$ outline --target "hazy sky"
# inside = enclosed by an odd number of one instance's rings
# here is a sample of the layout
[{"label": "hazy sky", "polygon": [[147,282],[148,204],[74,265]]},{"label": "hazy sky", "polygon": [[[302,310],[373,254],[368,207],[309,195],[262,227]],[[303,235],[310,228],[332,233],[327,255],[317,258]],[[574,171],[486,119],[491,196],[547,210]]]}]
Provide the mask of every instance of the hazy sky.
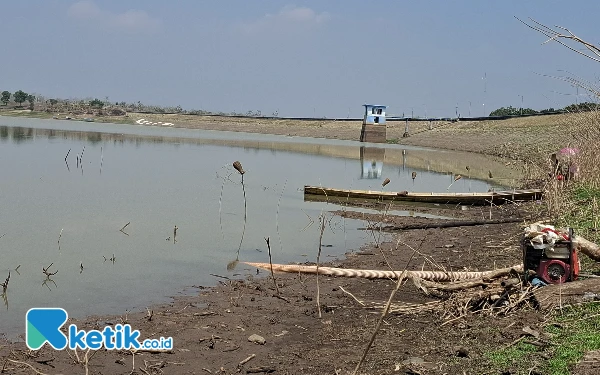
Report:
[{"label": "hazy sky", "polygon": [[[589,42],[600,43],[598,20],[600,1],[511,0],[495,1],[474,0],[456,1],[288,1],[112,0],[23,0],[2,2],[0,6],[1,55],[0,62],[0,90],[21,90],[59,98],[108,97],[112,101],[141,102],[145,104],[181,106],[186,109],[241,112],[261,110],[264,115],[278,111],[281,116],[357,117],[362,114],[362,103],[388,104],[388,112],[395,115],[436,116],[454,116],[457,107],[461,116],[480,116],[502,106],[520,106],[522,94],[524,106],[539,109],[564,106],[576,102],[576,88],[552,76],[574,75],[593,82],[600,64],[584,58],[554,43],[543,45],[545,37],[522,24],[512,16],[524,19],[531,17],[545,24],[566,26]],[[590,100],[580,89],[579,101]]]}]

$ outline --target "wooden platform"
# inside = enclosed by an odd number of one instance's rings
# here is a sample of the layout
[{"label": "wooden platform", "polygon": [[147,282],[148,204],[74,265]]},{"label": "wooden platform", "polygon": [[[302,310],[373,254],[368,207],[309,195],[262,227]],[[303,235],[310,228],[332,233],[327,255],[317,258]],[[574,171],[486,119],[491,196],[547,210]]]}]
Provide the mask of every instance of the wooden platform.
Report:
[{"label": "wooden platform", "polygon": [[311,186],[304,186],[304,197],[305,201],[311,201],[310,196],[333,197],[340,197],[354,199],[371,199],[378,200],[416,202],[446,204],[479,205],[501,204],[514,201],[523,201],[538,200],[542,198],[542,191],[538,189],[500,191],[480,193],[419,193],[397,192],[354,190],[348,190]]}]

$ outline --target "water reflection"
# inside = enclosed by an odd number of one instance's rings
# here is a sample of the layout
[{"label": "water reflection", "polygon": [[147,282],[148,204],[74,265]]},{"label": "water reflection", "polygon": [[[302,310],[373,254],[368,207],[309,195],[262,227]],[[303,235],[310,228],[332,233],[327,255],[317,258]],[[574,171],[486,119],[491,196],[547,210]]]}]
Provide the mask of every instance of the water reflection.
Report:
[{"label": "water reflection", "polygon": [[[93,145],[110,142],[114,145],[125,145],[132,144],[138,149],[144,144],[161,144],[166,143],[175,148],[188,144],[242,147],[247,153],[268,149],[273,155],[278,151],[285,151],[350,159],[359,159],[361,166],[361,176],[366,179],[381,179],[380,170],[385,170],[384,164],[399,167],[399,176],[408,169],[423,170],[444,173],[456,174],[465,173],[465,166],[470,165],[469,177],[489,181],[501,186],[512,186],[521,176],[520,171],[501,162],[484,155],[462,152],[446,151],[405,146],[387,145],[380,147],[370,147],[358,148],[355,143],[345,141],[303,138],[298,140],[287,137],[257,134],[202,131],[189,129],[161,128],[142,126],[90,123],[78,124],[78,130],[62,129],[53,126],[74,127],[74,123],[49,120],[39,120],[43,127],[26,128],[20,127],[0,126],[0,141],[12,140],[14,144],[25,143],[38,138],[57,140],[85,141]],[[488,171],[493,171],[494,179],[489,178]],[[383,156],[368,156],[374,153],[382,153]],[[91,131],[79,131],[84,126]],[[95,129],[106,129],[101,131]]]},{"label": "water reflection", "polygon": [[382,175],[383,166],[383,162],[385,158],[385,148],[370,147],[364,146],[360,146],[360,160],[362,168],[361,171],[361,179],[380,179]]}]

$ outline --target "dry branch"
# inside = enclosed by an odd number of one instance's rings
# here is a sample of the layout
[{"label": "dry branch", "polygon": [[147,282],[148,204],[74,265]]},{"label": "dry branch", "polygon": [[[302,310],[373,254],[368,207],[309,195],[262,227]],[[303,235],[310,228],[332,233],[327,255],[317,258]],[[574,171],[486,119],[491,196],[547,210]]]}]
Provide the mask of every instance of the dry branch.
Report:
[{"label": "dry branch", "polygon": [[448,292],[463,290],[475,287],[480,286],[488,285],[488,283],[482,279],[478,279],[458,282],[445,283],[445,284],[440,283],[421,279],[417,277],[411,277],[411,278],[415,284],[419,284],[421,287],[435,289]]},{"label": "dry branch", "polygon": [[273,281],[277,295],[279,296],[280,294],[279,288],[275,277],[273,272],[272,263],[272,257],[271,252],[270,239],[269,237],[265,237],[265,240],[267,244],[268,250],[269,260],[270,266],[271,264],[270,270]]},{"label": "dry branch", "polygon": [[[539,32],[549,38],[543,44],[554,41],[574,52],[584,56],[597,62],[600,62],[600,48],[595,45],[584,40],[578,37],[568,29],[560,26],[554,26],[555,29],[549,27],[531,18],[528,19],[534,24],[528,24],[515,16],[515,18],[530,28]],[[563,40],[571,41],[584,46],[589,52],[589,54],[581,51],[569,45],[565,42]]]}]

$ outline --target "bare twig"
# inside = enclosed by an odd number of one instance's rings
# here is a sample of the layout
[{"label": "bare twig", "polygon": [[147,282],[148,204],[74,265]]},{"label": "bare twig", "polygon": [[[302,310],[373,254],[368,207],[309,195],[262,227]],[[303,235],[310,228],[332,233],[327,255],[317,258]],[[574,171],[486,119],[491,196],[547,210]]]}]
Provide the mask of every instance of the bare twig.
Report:
[{"label": "bare twig", "polygon": [[287,178],[280,194],[277,206],[276,215],[276,229],[280,246],[281,251],[283,254],[283,247],[281,238],[279,230],[279,213],[281,201],[283,195],[287,184]]},{"label": "bare twig", "polygon": [[130,222],[127,223],[119,230],[124,233],[125,228],[130,225]]},{"label": "bare twig", "polygon": [[[537,31],[549,38],[543,44],[554,41],[574,52],[597,62],[600,62],[600,48],[578,37],[568,29],[557,25],[554,26],[557,30],[551,28],[531,18],[528,19],[534,24],[529,24],[515,16],[515,18],[533,30]],[[583,45],[590,53],[586,53],[581,51],[569,45],[562,40],[568,40]]]},{"label": "bare twig", "polygon": [[253,354],[251,355],[245,359],[241,361],[238,365],[238,366],[242,366],[257,356],[254,354]]},{"label": "bare twig", "polygon": [[59,252],[61,248],[60,247],[60,242],[64,228],[62,228],[59,234],[58,241],[57,240],[58,246],[58,247]]},{"label": "bare twig", "polygon": [[6,279],[3,283],[0,284],[1,285],[3,289],[3,293],[5,293],[10,279],[10,277],[11,275],[10,270]]},{"label": "bare twig", "polygon": [[33,370],[36,374],[41,375],[48,375],[38,370],[33,366],[25,362],[9,359],[7,359],[7,361],[13,363],[26,366]]},{"label": "bare twig", "polygon": [[353,375],[358,374],[358,371],[363,363],[369,351],[384,320],[390,309],[391,305],[396,293],[400,288],[408,267],[413,258],[417,252],[417,250],[421,247],[425,240],[425,236],[417,249],[413,249],[413,252],[407,262],[403,270],[401,275],[398,279],[395,287],[391,293],[389,297],[387,302],[373,333],[362,356],[354,370]]},{"label": "bare twig", "polygon": [[270,241],[269,237],[265,237],[265,239],[268,248],[269,262],[271,266],[270,268],[271,276],[273,280],[275,286],[276,292],[279,297],[280,293],[276,279],[273,272],[272,263],[271,249],[270,245]]},{"label": "bare twig", "polygon": [[321,308],[320,303],[320,293],[319,278],[319,274],[318,270],[320,265],[320,258],[322,250],[322,240],[325,228],[325,224],[326,220],[325,214],[321,214],[320,219],[321,224],[320,228],[319,245],[316,264],[317,270],[316,281],[317,291],[316,300],[318,311],[319,318],[323,317],[322,316]]},{"label": "bare twig", "polygon": [[67,159],[71,150],[72,149],[69,149],[64,159],[68,170],[70,173],[70,170]]},{"label": "bare twig", "polygon": [[362,306],[365,306],[365,304],[361,301],[356,298],[353,294],[347,291],[341,286],[339,286],[340,290],[342,290],[342,291],[350,296],[358,303]]},{"label": "bare twig", "polygon": [[57,270],[54,272],[50,272],[49,269],[53,264],[52,262],[48,267],[43,268],[43,273],[47,276],[49,277],[57,274],[58,270]]},{"label": "bare twig", "polygon": [[245,233],[247,220],[247,202],[245,189],[244,178],[245,171],[244,171],[240,162],[236,160],[233,164],[233,167],[240,173],[241,177],[241,182],[243,191],[244,203],[244,219],[242,235],[240,241],[240,242],[237,253],[236,260],[238,260]]},{"label": "bare twig", "polygon": [[219,223],[222,236],[223,240],[225,238],[222,223],[222,202],[224,187],[226,180],[228,180],[231,174],[231,172],[226,178],[222,178],[222,182],[219,199]]}]

